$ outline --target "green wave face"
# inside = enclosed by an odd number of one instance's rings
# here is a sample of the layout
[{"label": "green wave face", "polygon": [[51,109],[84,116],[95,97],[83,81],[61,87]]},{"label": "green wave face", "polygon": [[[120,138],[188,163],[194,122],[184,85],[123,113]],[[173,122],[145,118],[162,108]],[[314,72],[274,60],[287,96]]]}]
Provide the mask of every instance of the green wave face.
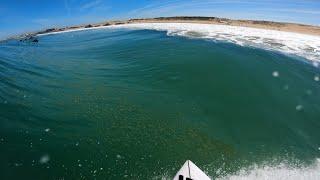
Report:
[{"label": "green wave face", "polygon": [[0,44],[0,157],[1,179],[151,179],[172,178],[185,160],[190,159],[213,178],[237,178],[236,173],[244,169],[263,166],[273,167],[285,163],[287,167],[300,168],[311,167],[319,156],[320,122],[320,98],[319,69],[308,64],[305,59],[287,56],[279,53],[261,49],[245,47],[222,41],[212,41],[173,36],[167,36],[165,32],[145,30],[101,29],[44,36],[39,37],[37,43],[11,41]]}]

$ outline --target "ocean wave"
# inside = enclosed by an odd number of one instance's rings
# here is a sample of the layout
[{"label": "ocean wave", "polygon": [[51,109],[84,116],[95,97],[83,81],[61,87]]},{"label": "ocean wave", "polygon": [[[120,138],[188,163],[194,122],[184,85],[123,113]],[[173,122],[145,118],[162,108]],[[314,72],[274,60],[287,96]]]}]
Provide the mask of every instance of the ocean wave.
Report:
[{"label": "ocean wave", "polygon": [[320,63],[320,36],[311,35],[282,31],[245,27],[225,25],[207,24],[185,23],[138,23],[136,24],[129,24],[105,26],[88,28],[82,28],[50,33],[38,35],[40,36],[70,32],[84,31],[102,29],[115,29],[119,28],[136,29],[146,29],[162,31],[166,31],[168,36],[180,36],[213,40],[230,42],[242,46],[247,46],[266,49],[280,52],[305,58],[311,62],[314,66],[318,67]]},{"label": "ocean wave", "polygon": [[274,166],[272,165],[266,165],[262,166],[254,165],[251,167],[243,169],[232,175],[227,175],[221,178],[217,178],[220,180],[261,180],[259,179],[268,180],[284,180],[288,179],[293,180],[319,180],[320,178],[320,159],[316,159],[315,163],[309,166],[303,167],[293,167],[286,163],[282,163]]},{"label": "ocean wave", "polygon": [[261,29],[246,27],[241,27],[225,25],[202,24],[186,23],[140,23],[138,24],[129,24],[110,26],[107,28],[120,28],[143,29],[148,29],[162,31],[167,31],[167,34],[171,36],[183,36],[187,37],[208,39],[225,41],[237,44],[243,46],[247,46],[272,50],[279,51],[286,54],[295,55],[306,58],[306,59],[311,61],[315,66],[318,66],[320,62],[320,36],[315,36],[289,32]]},{"label": "ocean wave", "polygon": [[[249,167],[243,167],[238,171],[234,173],[229,174],[220,169],[217,169],[214,171],[217,177],[211,179],[222,180],[288,180],[286,179],[295,180],[320,180],[320,159],[316,159],[314,163],[308,166],[297,165],[293,165],[287,162],[284,162],[276,164],[268,163],[261,165],[254,164]],[[151,179],[171,180],[170,173],[167,172],[160,176],[156,176]],[[210,170],[206,169],[205,171],[210,177]]]}]

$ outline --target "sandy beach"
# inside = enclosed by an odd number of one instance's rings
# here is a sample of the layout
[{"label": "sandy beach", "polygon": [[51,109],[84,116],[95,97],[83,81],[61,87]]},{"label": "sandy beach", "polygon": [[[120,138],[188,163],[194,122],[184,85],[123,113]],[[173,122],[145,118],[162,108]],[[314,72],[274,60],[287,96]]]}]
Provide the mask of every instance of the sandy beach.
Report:
[{"label": "sandy beach", "polygon": [[320,36],[320,28],[319,26],[315,26],[300,24],[291,23],[279,22],[264,21],[244,20],[236,20],[220,18],[205,18],[201,19],[201,17],[182,18],[184,17],[178,18],[173,17],[171,18],[166,18],[144,19],[138,19],[130,20],[129,23],[162,23],[160,22],[169,23],[169,22],[176,23],[189,23],[210,24],[227,25],[234,26],[247,27],[263,29],[276,30],[281,31],[298,33],[312,35]]},{"label": "sandy beach", "polygon": [[129,24],[146,23],[187,23],[206,24],[225,25],[242,27],[246,27],[262,29],[282,31],[286,32],[290,32],[304,34],[316,36],[320,36],[320,27],[316,26],[300,24],[280,22],[265,21],[245,20],[235,20],[223,18],[209,17],[161,17],[159,18],[133,19],[120,21],[108,21],[100,23],[92,24],[88,24],[76,26],[60,28],[52,28],[36,32],[26,34],[29,35],[34,35],[65,31],[72,31],[85,28],[95,28],[108,26],[113,25]]}]

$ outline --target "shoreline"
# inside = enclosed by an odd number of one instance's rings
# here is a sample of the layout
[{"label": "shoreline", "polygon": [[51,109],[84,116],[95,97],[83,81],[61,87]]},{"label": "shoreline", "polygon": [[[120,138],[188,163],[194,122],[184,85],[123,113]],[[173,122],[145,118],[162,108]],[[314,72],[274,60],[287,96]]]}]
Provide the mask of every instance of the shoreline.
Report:
[{"label": "shoreline", "polygon": [[110,26],[119,25],[133,24],[146,23],[188,23],[201,24],[224,25],[242,27],[254,28],[259,29],[281,31],[286,32],[297,33],[307,35],[316,36],[320,36],[320,26],[316,26],[300,24],[292,23],[279,22],[267,21],[243,20],[236,20],[223,18],[211,17],[198,17],[180,16],[178,17],[166,17],[152,18],[138,19],[134,19],[119,21],[108,21],[100,23],[90,24],[81,25],[68,27],[58,28],[51,28],[44,30],[30,33],[26,33],[18,37],[18,39],[34,36],[47,34],[51,34],[61,32],[77,31],[85,29],[95,29],[102,28]]},{"label": "shoreline", "polygon": [[292,32],[280,31],[272,29],[259,28],[240,26],[234,26],[217,24],[181,22],[180,21],[176,23],[171,21],[167,22],[148,22],[142,21],[144,22],[134,22],[115,25],[101,26],[73,29],[69,29],[62,31],[49,32],[40,34],[32,37],[36,39],[37,36],[41,36],[79,31],[85,31],[97,29],[104,29],[125,28],[142,30],[143,29],[162,31],[166,31],[168,35],[175,35],[189,37],[193,37],[205,39],[213,39],[215,40],[233,43],[238,45],[266,49],[284,53],[290,55],[294,55],[302,57],[313,63],[314,66],[318,67],[320,62],[320,36],[311,35],[307,34]]},{"label": "shoreline", "polygon": [[207,19],[195,18],[191,17],[191,19],[181,19],[169,18],[161,19],[163,18],[157,19],[142,19],[132,20],[129,22],[138,23],[187,23],[204,24],[225,25],[241,27],[258,28],[256,29],[274,30],[288,32],[297,33],[316,36],[320,36],[320,26],[305,25],[301,24],[289,23],[275,22],[269,21],[265,21],[243,20],[236,20],[220,18]]},{"label": "shoreline", "polygon": [[96,29],[119,28],[147,29],[165,31],[170,35],[176,35],[209,39],[213,39],[221,41],[230,42],[241,46],[245,46],[268,49],[284,53],[285,54],[298,56],[304,58],[310,62],[312,62],[314,66],[319,67],[320,61],[320,27],[286,23],[281,23],[262,21],[249,21],[227,20],[218,18],[196,17],[173,17],[169,18],[136,19],[125,21],[111,21],[102,23],[85,25],[62,28],[53,28],[28,34],[15,38],[21,41],[33,42],[37,43],[39,41],[37,37],[46,35],[79,31],[84,31]]},{"label": "shoreline", "polygon": [[320,62],[320,27],[286,23],[281,23],[262,21],[249,21],[227,20],[218,18],[196,17],[172,17],[170,18],[136,19],[125,21],[111,21],[102,23],[85,25],[62,28],[53,28],[42,31],[26,34],[22,36],[14,38],[20,41],[23,41],[35,43],[39,42],[37,37],[46,35],[79,31],[84,31],[96,29],[119,28],[149,29],[154,30],[167,31],[167,34],[210,39],[220,40],[234,43],[241,46],[247,46],[268,49],[302,57],[312,62],[314,66],[318,67]]}]

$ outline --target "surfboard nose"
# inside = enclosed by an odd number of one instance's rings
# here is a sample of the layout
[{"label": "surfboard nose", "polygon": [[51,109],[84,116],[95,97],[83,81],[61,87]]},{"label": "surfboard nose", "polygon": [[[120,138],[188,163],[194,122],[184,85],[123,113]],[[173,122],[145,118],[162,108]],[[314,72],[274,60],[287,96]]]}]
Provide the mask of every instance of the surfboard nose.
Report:
[{"label": "surfboard nose", "polygon": [[187,160],[183,165],[179,171],[177,173],[173,179],[174,180],[211,180],[204,172],[191,161],[189,160]]}]

